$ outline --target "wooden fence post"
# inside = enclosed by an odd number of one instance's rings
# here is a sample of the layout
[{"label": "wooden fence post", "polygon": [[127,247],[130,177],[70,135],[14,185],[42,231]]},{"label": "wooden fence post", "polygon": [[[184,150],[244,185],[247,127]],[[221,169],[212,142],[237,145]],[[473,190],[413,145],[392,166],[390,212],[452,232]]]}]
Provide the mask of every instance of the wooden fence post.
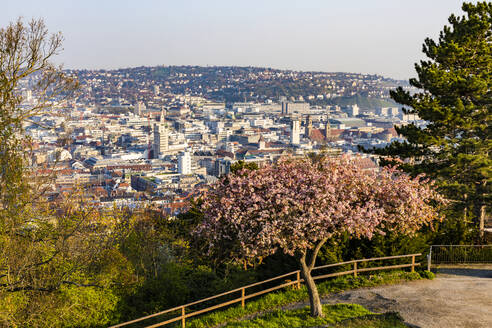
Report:
[{"label": "wooden fence post", "polygon": [[357,277],[357,262],[354,262],[354,277]]},{"label": "wooden fence post", "polygon": [[183,307],[185,306],[181,307],[181,318],[182,328],[185,328],[185,307]]},{"label": "wooden fence post", "polygon": [[300,271],[297,271],[296,275],[297,281],[297,289],[300,289],[301,288],[300,281]]},{"label": "wooden fence post", "polygon": [[414,270],[415,264],[415,255],[412,255],[412,261],[411,272],[412,272],[416,271]]},{"label": "wooden fence post", "polygon": [[241,303],[243,310],[245,306],[245,288],[242,288],[241,291]]}]

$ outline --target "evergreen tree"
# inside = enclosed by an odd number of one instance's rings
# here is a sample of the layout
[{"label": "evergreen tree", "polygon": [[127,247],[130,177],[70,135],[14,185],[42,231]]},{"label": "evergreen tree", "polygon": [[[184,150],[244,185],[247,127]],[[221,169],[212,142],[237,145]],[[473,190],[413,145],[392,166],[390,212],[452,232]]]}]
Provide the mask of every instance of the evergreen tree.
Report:
[{"label": "evergreen tree", "polygon": [[476,4],[464,3],[462,8],[466,15],[459,17],[452,14],[449,18],[450,26],[445,26],[441,32],[438,41],[427,38],[423,46],[423,52],[428,58],[415,65],[418,78],[410,79],[410,84],[421,91],[413,94],[400,87],[391,92],[391,98],[405,106],[403,110],[405,114],[414,114],[429,123],[424,128],[411,124],[396,128],[397,132],[405,138],[405,142],[394,142],[385,148],[374,152],[387,156],[386,161],[404,160],[403,167],[414,174],[425,173],[438,181],[442,191],[451,201],[451,213],[460,218],[459,224],[452,229],[466,231],[462,224],[473,217],[480,228],[480,234],[483,238],[483,226],[486,214],[486,204],[490,203],[490,184],[492,168],[491,151],[491,119],[492,97],[491,89],[492,59],[491,55],[492,43],[492,2],[480,2]]}]

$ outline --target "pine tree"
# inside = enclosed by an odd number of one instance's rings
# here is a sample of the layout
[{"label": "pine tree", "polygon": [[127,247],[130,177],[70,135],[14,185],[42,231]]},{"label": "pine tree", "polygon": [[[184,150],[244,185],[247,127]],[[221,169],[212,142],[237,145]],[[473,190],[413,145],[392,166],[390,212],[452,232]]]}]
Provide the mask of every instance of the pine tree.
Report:
[{"label": "pine tree", "polygon": [[491,119],[492,97],[491,87],[492,61],[492,2],[480,2],[476,4],[464,3],[462,8],[465,13],[461,18],[451,14],[448,21],[450,25],[443,28],[437,42],[429,38],[424,41],[423,52],[428,58],[415,65],[418,78],[410,79],[410,84],[420,91],[413,94],[400,87],[391,92],[391,97],[403,106],[404,114],[414,114],[429,123],[424,127],[418,127],[413,124],[397,127],[397,132],[405,138],[405,142],[394,142],[387,147],[375,152],[387,156],[385,160],[397,158],[404,161],[403,167],[415,174],[424,172],[439,181],[441,191],[452,201],[453,212],[466,220],[473,217],[482,237],[484,220],[486,215],[486,204],[490,203],[490,184],[492,168],[491,151]]}]

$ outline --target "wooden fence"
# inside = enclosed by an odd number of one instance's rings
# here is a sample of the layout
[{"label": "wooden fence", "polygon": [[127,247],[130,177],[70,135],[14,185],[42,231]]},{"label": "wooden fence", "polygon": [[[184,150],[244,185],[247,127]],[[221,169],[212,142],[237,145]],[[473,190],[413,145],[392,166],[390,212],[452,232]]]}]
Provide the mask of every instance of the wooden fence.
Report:
[{"label": "wooden fence", "polygon": [[[122,327],[173,312],[178,312],[176,317],[151,325],[145,327],[148,328],[160,327],[175,322],[180,321],[183,328],[185,327],[186,319],[195,316],[237,303],[241,303],[241,306],[244,308],[246,300],[280,289],[293,285],[297,288],[300,288],[302,281],[299,270],[292,272],[235,289],[203,299],[156,313],[109,327],[112,328]],[[410,267],[413,273],[416,267],[421,263],[416,263],[415,258],[422,254],[409,254],[403,255],[363,259],[349,261],[315,267],[312,271],[318,271],[324,269],[347,265],[352,265],[352,270],[316,275],[312,273],[314,280],[324,279],[326,278],[351,274],[357,277],[358,273],[370,271],[386,270]],[[235,293],[241,294],[240,296],[231,300],[192,312],[186,313],[186,309],[192,306]],[[402,258],[411,258],[411,263],[371,267],[358,267],[358,263],[364,263],[377,261],[401,259]],[[248,294],[245,292],[249,289],[263,285],[283,278],[280,284],[260,291]]]}]

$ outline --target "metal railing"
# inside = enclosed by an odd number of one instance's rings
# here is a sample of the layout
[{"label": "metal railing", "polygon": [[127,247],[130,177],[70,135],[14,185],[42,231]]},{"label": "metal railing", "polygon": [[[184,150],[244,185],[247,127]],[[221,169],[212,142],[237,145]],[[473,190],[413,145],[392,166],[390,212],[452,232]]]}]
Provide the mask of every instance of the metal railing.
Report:
[{"label": "metal railing", "polygon": [[428,263],[427,268],[430,271],[432,265],[445,264],[459,264],[488,263],[492,263],[492,245],[431,245],[429,254],[427,256]]},{"label": "metal railing", "polygon": [[[280,289],[293,285],[295,288],[300,289],[303,280],[300,275],[300,270],[292,272],[228,291],[220,294],[166,310],[146,316],[112,326],[109,328],[117,328],[137,323],[160,316],[176,312],[177,316],[169,318],[161,322],[146,326],[146,328],[160,327],[175,322],[181,321],[181,326],[185,328],[186,319],[195,316],[237,303],[241,303],[241,305],[244,309],[246,300]],[[350,266],[350,270],[313,275],[313,279],[317,280],[326,278],[352,274],[357,277],[358,273],[371,271],[386,270],[410,267],[413,273],[416,267],[421,263],[416,263],[415,258],[423,254],[409,254],[403,255],[354,260],[332,264],[324,265],[313,268],[313,272],[343,266]],[[187,313],[190,307],[222,297],[230,294],[237,294],[239,296],[225,302]],[[397,264],[373,267],[369,266],[369,262],[393,260],[403,259],[401,258],[411,258],[411,263]],[[251,293],[247,293],[248,290],[255,289],[265,284],[267,288]],[[279,284],[271,287],[272,282],[282,279]]]}]

